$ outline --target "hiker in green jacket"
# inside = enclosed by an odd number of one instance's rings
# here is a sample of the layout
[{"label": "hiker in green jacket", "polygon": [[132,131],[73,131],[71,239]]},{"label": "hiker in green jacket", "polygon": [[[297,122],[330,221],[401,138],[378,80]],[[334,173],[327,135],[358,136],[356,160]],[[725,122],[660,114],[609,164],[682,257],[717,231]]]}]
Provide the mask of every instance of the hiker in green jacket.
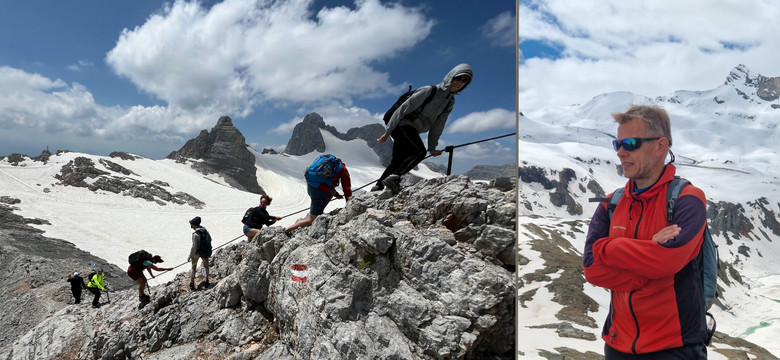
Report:
[{"label": "hiker in green jacket", "polygon": [[103,269],[99,268],[98,272],[90,279],[88,285],[87,283],[87,288],[94,296],[92,303],[92,307],[96,308],[100,307],[99,299],[101,295],[101,291],[106,291],[103,283],[104,273]]}]

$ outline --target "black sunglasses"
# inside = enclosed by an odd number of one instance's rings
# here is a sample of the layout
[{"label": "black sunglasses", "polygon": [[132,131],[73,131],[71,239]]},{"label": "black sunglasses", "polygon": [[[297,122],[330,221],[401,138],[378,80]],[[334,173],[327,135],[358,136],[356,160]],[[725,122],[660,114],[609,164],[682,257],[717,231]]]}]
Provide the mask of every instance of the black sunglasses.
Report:
[{"label": "black sunglasses", "polygon": [[453,80],[459,81],[464,83],[469,81],[470,77],[468,76],[463,75],[455,77],[454,76]]},{"label": "black sunglasses", "polygon": [[640,148],[644,141],[658,140],[662,137],[641,138],[637,137],[633,137],[631,138],[627,138],[620,140],[613,140],[612,142],[614,150],[617,151],[622,147],[627,151],[632,151]]}]

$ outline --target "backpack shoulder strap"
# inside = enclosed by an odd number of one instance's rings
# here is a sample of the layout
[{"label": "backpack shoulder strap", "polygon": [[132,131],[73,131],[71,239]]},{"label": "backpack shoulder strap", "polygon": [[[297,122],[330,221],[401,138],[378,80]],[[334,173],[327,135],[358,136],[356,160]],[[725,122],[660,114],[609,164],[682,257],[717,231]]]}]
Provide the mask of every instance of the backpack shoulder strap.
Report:
[{"label": "backpack shoulder strap", "polygon": [[666,217],[668,222],[671,223],[673,218],[676,202],[679,198],[680,194],[682,190],[685,186],[691,184],[688,180],[680,178],[679,176],[675,176],[671,181],[667,189],[666,202]]},{"label": "backpack shoulder strap", "polygon": [[607,205],[607,209],[609,214],[610,221],[617,206],[617,205],[622,197],[625,189],[622,187],[615,190],[612,195],[609,199],[609,201]]},{"label": "backpack shoulder strap", "polygon": [[612,217],[616,207],[623,195],[625,188],[621,187],[615,190],[610,198],[590,198],[588,202],[602,202],[607,203],[607,208],[610,221]]}]

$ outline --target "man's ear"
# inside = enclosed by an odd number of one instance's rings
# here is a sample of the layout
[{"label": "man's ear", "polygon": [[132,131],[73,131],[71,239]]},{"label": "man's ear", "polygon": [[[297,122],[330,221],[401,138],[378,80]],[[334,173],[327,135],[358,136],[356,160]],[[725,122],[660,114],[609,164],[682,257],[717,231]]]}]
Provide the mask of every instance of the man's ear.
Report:
[{"label": "man's ear", "polygon": [[655,152],[658,157],[663,157],[664,159],[667,155],[670,147],[668,138],[664,137],[661,137],[656,143],[656,147]]}]

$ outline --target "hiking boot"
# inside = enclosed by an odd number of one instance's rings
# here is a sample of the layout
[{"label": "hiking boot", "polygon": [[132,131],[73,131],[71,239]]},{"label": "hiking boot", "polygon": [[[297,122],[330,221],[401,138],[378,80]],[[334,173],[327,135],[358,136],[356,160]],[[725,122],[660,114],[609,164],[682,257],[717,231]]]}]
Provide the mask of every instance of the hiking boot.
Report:
[{"label": "hiking boot", "polygon": [[377,182],[370,190],[372,192],[380,191],[384,190],[384,186],[381,182]]},{"label": "hiking boot", "polygon": [[384,186],[390,189],[393,194],[394,195],[399,193],[401,189],[400,185],[401,179],[399,175],[393,174],[394,175],[390,175],[381,182]]},{"label": "hiking boot", "polygon": [[191,282],[189,285],[189,288],[194,291],[195,290],[195,286],[194,283]]}]

